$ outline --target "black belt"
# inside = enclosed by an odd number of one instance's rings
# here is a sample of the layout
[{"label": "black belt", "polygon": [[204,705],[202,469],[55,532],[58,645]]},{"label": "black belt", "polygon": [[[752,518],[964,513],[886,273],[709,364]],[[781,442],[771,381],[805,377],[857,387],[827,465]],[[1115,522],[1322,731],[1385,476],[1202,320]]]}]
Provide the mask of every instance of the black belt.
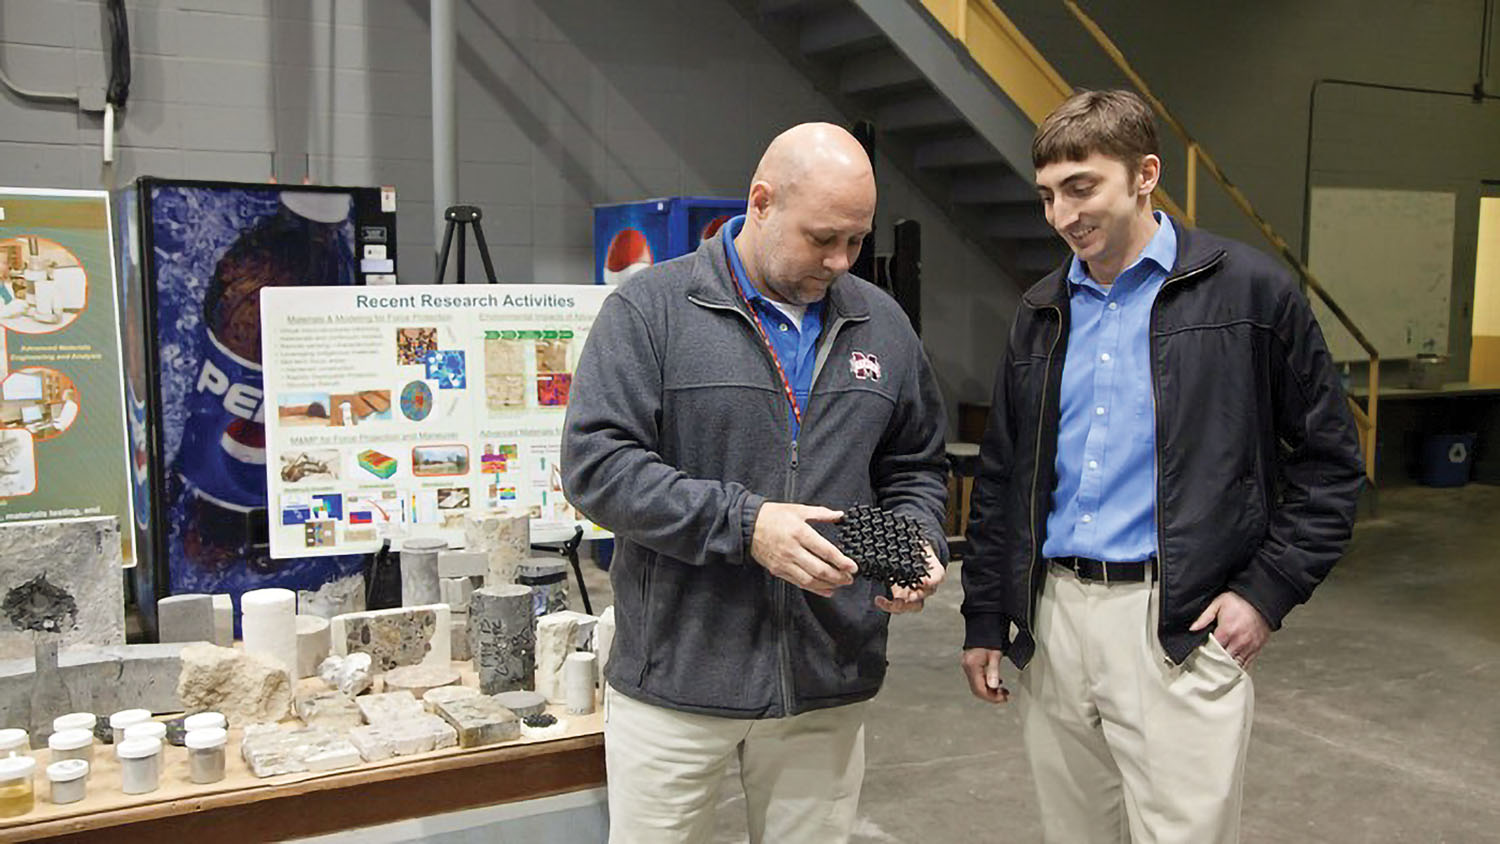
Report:
[{"label": "black belt", "polygon": [[1146,580],[1154,564],[1154,560],[1127,562],[1109,562],[1074,556],[1067,557],[1048,558],[1049,562],[1070,570],[1081,580],[1109,583],[1114,582],[1142,582]]}]

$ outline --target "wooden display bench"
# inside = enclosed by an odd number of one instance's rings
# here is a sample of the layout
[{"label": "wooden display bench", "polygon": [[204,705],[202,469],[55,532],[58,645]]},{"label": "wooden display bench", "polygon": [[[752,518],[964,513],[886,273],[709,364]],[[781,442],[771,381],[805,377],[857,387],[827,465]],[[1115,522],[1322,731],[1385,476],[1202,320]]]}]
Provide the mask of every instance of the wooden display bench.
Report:
[{"label": "wooden display bench", "polygon": [[38,749],[37,801],[35,809],[24,816],[0,820],[0,841],[213,842],[260,842],[315,835],[472,808],[535,799],[604,785],[603,715],[565,716],[560,705],[548,710],[567,721],[566,735],[551,740],[526,739],[473,749],[452,748],[327,772],[290,774],[263,779],[254,778],[238,752],[240,730],[230,729],[225,780],[207,786],[190,783],[186,748],[165,746],[159,790],[147,794],[126,796],[120,789],[120,769],[111,746],[97,745],[86,800],[59,806],[48,801],[50,788],[43,772],[49,751]]}]

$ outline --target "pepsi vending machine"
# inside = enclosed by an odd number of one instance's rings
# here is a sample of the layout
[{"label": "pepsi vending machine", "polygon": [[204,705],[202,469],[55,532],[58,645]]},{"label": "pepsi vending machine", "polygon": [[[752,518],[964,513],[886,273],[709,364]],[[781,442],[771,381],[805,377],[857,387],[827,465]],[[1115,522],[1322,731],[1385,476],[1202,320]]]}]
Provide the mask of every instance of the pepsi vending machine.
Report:
[{"label": "pepsi vending machine", "polygon": [[616,285],[646,266],[696,251],[701,240],[714,236],[726,221],[745,212],[745,200],[701,197],[672,197],[621,204],[595,206],[594,248],[595,252],[595,283]]},{"label": "pepsi vending machine", "polygon": [[118,192],[114,200],[122,228],[117,243],[124,313],[128,424],[130,429],[138,559],[133,583],[146,628],[155,637],[157,597],[179,593],[231,593],[237,605],[243,591],[273,586],[314,593],[325,587],[323,601],[358,592],[362,558],[358,554],[276,561],[270,558],[263,419],[259,293],[262,287],[394,283],[396,226],[394,190],[371,187],[327,187],[157,179],[147,177]]}]

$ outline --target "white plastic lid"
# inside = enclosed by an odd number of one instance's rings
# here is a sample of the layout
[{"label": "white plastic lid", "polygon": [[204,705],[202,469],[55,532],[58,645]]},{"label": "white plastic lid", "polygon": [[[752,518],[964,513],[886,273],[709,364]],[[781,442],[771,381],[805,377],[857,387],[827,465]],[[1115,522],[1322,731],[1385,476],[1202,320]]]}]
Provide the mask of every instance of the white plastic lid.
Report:
[{"label": "white plastic lid", "polygon": [[167,730],[165,723],[154,721],[149,721],[127,727],[124,732],[125,740],[141,738],[152,738],[160,740],[165,738]]},{"label": "white plastic lid", "polygon": [[110,717],[109,722],[111,728],[122,729],[151,719],[151,712],[145,709],[128,709],[113,713]]},{"label": "white plastic lid", "polygon": [[222,728],[213,727],[195,730],[188,732],[185,738],[185,746],[190,749],[210,749],[224,746],[227,741],[227,731]]},{"label": "white plastic lid", "polygon": [[29,734],[25,729],[13,728],[0,729],[0,751],[10,751],[27,747],[29,740]]},{"label": "white plastic lid", "polygon": [[128,739],[116,746],[116,755],[122,759],[134,759],[147,758],[157,755],[161,748],[161,741],[156,738],[145,737]]},{"label": "white plastic lid", "polygon": [[90,766],[86,760],[80,759],[71,759],[55,762],[47,766],[46,771],[48,779],[52,782],[67,782],[76,780],[86,776],[89,772]]},{"label": "white plastic lid", "polygon": [[188,716],[184,720],[184,729],[189,732],[211,728],[224,728],[228,725],[225,716],[217,712],[204,712]]},{"label": "white plastic lid", "polygon": [[93,730],[97,722],[97,718],[93,713],[83,712],[77,712],[59,716],[53,720],[53,732],[61,732],[67,730]]},{"label": "white plastic lid", "polygon": [[92,732],[82,729],[67,729],[52,734],[48,740],[48,745],[51,750],[56,751],[73,750],[90,746],[94,739]]},{"label": "white plastic lid", "polygon": [[28,756],[15,756],[13,757],[0,758],[0,781],[8,781],[28,778],[33,775],[36,765],[36,760]]}]

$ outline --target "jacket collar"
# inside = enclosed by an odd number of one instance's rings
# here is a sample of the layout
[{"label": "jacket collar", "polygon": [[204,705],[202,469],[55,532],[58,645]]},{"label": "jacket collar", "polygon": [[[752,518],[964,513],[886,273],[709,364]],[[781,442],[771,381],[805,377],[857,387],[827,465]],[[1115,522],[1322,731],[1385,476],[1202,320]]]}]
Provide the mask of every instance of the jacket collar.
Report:
[{"label": "jacket collar", "polygon": [[[721,307],[728,306],[744,311],[742,299],[734,290],[736,283],[729,270],[723,239],[716,236],[701,241],[694,255],[695,268],[686,292],[690,298],[704,304]],[[870,315],[869,305],[865,298],[865,292],[855,276],[845,273],[831,285],[826,298],[825,324],[837,318],[863,319]]]},{"label": "jacket collar", "polygon": [[[1174,269],[1169,278],[1194,273],[1217,261],[1225,253],[1221,247],[1169,215],[1165,215],[1173,226],[1177,237],[1177,249]],[[1065,307],[1070,295],[1066,276],[1074,256],[1070,253],[1060,266],[1026,291],[1021,300],[1033,308],[1048,307]]]}]

